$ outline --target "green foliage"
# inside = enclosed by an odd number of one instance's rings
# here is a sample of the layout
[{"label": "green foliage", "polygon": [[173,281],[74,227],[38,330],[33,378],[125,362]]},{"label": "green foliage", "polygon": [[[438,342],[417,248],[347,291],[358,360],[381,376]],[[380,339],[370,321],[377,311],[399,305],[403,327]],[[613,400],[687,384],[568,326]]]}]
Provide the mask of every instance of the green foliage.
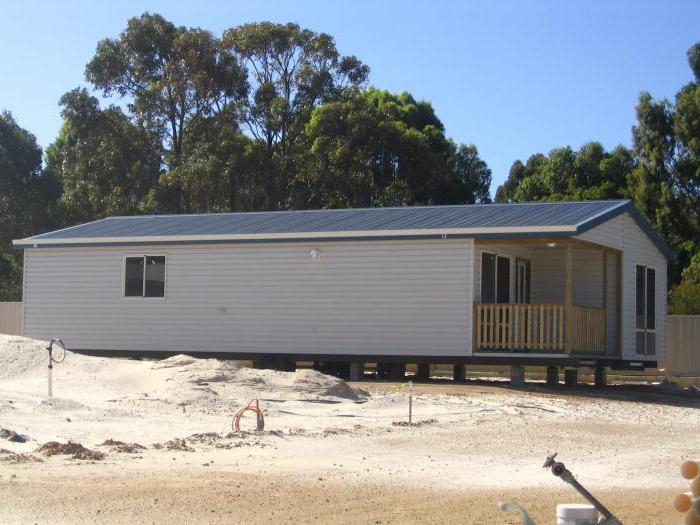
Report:
[{"label": "green foliage", "polygon": [[694,74],[696,82],[700,80],[700,42],[698,42],[689,49],[687,53],[687,57],[690,67]]},{"label": "green foliage", "polygon": [[159,132],[169,142],[171,155],[169,159],[171,164],[177,164],[189,120],[203,116],[207,117],[224,110],[246,95],[245,73],[235,57],[210,32],[197,28],[177,27],[159,15],[145,13],[129,20],[126,28],[117,39],[104,39],[98,43],[95,55],[86,66],[86,79],[107,96],[114,93],[130,99],[129,107],[134,116]]},{"label": "green foliage", "polygon": [[700,285],[700,250],[691,258],[689,265],[683,270],[682,275],[682,280],[687,282]]},{"label": "green foliage", "polygon": [[52,226],[52,216],[56,214],[55,204],[59,189],[57,182],[42,171],[42,152],[33,135],[19,126],[9,112],[2,112],[0,116],[0,300],[19,300],[21,296],[21,253],[12,249],[10,240],[45,230]]},{"label": "green foliage", "polygon": [[62,202],[66,210],[66,221],[72,223],[112,215],[135,214],[150,209],[145,204],[149,195],[155,190],[159,175],[161,151],[158,138],[155,133],[135,124],[116,106],[100,109],[98,101],[83,89],[76,89],[65,94],[60,100],[64,123],[56,141],[47,148],[46,159],[47,171],[63,182]]},{"label": "green foliage", "polygon": [[[131,123],[156,135],[164,147],[162,162],[171,168],[178,167],[182,161],[184,142],[193,140],[188,135],[193,124],[205,120],[226,119],[236,114],[247,93],[246,73],[235,55],[209,32],[198,28],[177,27],[159,15],[146,13],[128,20],[126,29],[115,39],[105,39],[99,42],[94,56],[86,66],[86,79],[106,96],[117,95],[127,99]],[[164,185],[152,194],[150,204],[161,210],[177,212],[189,210],[183,188],[177,186],[178,176],[164,179]],[[146,164],[150,164],[150,159],[144,159]]]},{"label": "green foliage", "polygon": [[507,181],[496,190],[496,202],[523,202],[543,200],[589,200],[619,198],[627,195],[626,178],[635,166],[633,152],[622,146],[618,146],[608,153],[599,142],[590,142],[583,145],[578,151],[574,151],[569,147],[553,149],[548,155],[538,154],[531,156],[525,164],[518,160],[513,163]]},{"label": "green foliage", "polygon": [[162,187],[176,187],[181,189],[183,204],[188,211],[200,213],[208,212],[251,211],[262,209],[266,202],[266,193],[257,171],[260,159],[259,145],[253,140],[226,124],[222,119],[204,119],[190,130],[190,137],[183,146],[182,161],[161,177]]},{"label": "green foliage", "polygon": [[480,158],[477,147],[473,144],[460,144],[456,151],[453,172],[455,179],[452,183],[455,191],[448,196],[453,203],[465,204],[491,203],[490,189],[492,174],[485,161]]},{"label": "green foliage", "polygon": [[[638,159],[638,165],[629,178],[630,193],[634,199],[635,203],[673,247],[677,256],[677,263],[673,269],[672,278],[677,281],[680,269],[688,263],[690,256],[700,248],[700,85],[696,82],[690,82],[677,93],[675,105],[666,100],[656,101],[647,93],[642,93],[637,108],[638,123],[633,129],[634,144]],[[689,62],[697,81],[698,75],[698,59],[700,48],[697,44],[688,52]]]},{"label": "green foliage", "polygon": [[304,131],[313,109],[325,103],[342,100],[349,91],[353,91],[364,84],[370,69],[354,56],[341,56],[332,37],[324,33],[317,33],[292,23],[284,24],[263,22],[247,24],[226,30],[223,37],[224,44],[248,70],[249,93],[243,102],[242,121],[246,129],[260,146],[257,150],[261,162],[259,166],[266,200],[258,204],[264,209],[284,209],[290,205],[288,192],[293,179],[305,167],[303,162],[309,146]]},{"label": "green foliage", "polygon": [[416,100],[407,93],[398,95],[375,89],[368,89],[336,102],[325,103],[314,111],[306,128],[306,136],[311,146],[307,161],[308,168],[296,177],[293,195],[295,204],[316,207],[349,207],[394,206],[410,204],[438,204],[482,201],[487,200],[491,174],[473,145],[456,147],[444,134],[444,128],[429,103]]},{"label": "green foliage", "polygon": [[672,315],[700,315],[700,284],[686,281],[682,281],[672,289],[669,295],[668,313]]},{"label": "green foliage", "polygon": [[700,250],[692,257],[688,266],[683,270],[681,282],[672,289],[669,294],[669,313],[675,315],[700,315]]}]

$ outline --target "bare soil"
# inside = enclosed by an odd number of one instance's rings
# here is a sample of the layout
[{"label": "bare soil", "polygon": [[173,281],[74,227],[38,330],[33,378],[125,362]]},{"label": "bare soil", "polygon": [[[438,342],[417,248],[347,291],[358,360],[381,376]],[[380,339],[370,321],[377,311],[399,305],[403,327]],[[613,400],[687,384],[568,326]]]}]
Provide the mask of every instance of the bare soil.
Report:
[{"label": "bare soil", "polygon": [[[212,469],[207,472],[176,469],[170,472],[137,472],[126,475],[109,475],[81,470],[61,475],[17,475],[9,480],[5,474],[0,479],[0,522],[8,524],[41,523],[68,524],[84,523],[117,524],[145,523],[162,524],[204,523],[217,524],[244,523],[336,523],[391,524],[406,523],[519,524],[516,515],[497,510],[496,502],[513,500],[522,503],[538,524],[554,524],[554,508],[558,502],[583,502],[574,492],[563,485],[557,488],[473,489],[463,491],[431,490],[405,485],[399,480],[392,484],[328,481],[322,477],[237,474]],[[608,489],[595,494],[626,523],[636,525],[656,525],[681,522],[681,515],[673,511],[669,503],[674,490],[628,489]]]}]

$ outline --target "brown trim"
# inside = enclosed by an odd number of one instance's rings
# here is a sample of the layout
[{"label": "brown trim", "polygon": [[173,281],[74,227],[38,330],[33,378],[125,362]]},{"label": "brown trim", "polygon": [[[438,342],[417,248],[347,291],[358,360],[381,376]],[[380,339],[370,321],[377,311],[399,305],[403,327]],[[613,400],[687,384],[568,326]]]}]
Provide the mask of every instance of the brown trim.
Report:
[{"label": "brown trim", "polygon": [[569,237],[532,237],[532,238],[482,239],[475,239],[475,245],[504,244],[516,244],[520,245],[529,244],[541,244],[554,243],[565,246],[572,245],[578,245],[598,249],[603,249],[613,253],[622,254],[621,250],[609,247],[589,241],[577,238]]},{"label": "brown trim", "polygon": [[602,250],[602,274],[603,284],[602,288],[604,316],[604,327],[605,341],[604,339],[605,353],[607,354],[609,350],[608,347],[608,326],[607,322],[608,318],[608,307],[609,303],[608,290],[608,252],[604,247]]},{"label": "brown trim", "polygon": [[620,254],[623,252],[617,249],[596,243],[581,239],[571,239],[577,244],[601,250],[601,249],[612,253]]},{"label": "brown trim", "polygon": [[565,313],[566,327],[565,348],[567,353],[571,353],[572,345],[572,262],[572,254],[573,248],[571,244],[567,244],[565,252]]},{"label": "brown trim", "polygon": [[603,276],[602,285],[602,300],[603,308],[607,310],[608,304],[608,276],[607,253],[606,249],[601,250],[602,258],[602,278]]}]

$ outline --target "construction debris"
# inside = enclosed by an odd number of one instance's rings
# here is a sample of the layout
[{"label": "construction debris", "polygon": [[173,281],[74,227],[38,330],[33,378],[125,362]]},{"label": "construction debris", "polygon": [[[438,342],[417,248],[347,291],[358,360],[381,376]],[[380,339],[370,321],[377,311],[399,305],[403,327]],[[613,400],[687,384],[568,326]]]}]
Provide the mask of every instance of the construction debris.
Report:
[{"label": "construction debris", "polygon": [[28,436],[21,435],[16,432],[12,430],[6,429],[0,429],[0,438],[6,439],[11,442],[24,443],[28,441]]}]

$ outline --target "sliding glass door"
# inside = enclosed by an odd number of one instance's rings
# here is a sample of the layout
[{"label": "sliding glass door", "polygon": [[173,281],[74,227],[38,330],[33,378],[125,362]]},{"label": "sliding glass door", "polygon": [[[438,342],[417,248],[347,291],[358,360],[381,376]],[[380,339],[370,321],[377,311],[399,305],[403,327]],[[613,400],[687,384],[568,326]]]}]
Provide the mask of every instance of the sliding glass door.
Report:
[{"label": "sliding glass door", "polygon": [[481,303],[510,303],[510,258],[483,252],[482,257],[481,282]]}]

